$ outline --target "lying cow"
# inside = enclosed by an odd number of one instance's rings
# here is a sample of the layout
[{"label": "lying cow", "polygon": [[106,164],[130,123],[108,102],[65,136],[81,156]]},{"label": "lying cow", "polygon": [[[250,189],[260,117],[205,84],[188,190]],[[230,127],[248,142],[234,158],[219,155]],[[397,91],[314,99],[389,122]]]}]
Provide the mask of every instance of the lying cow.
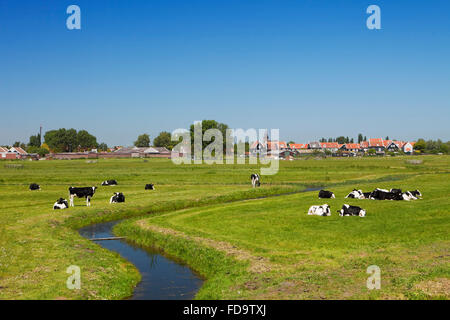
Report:
[{"label": "lying cow", "polygon": [[417,200],[417,198],[421,198],[422,196],[421,192],[420,191],[416,189],[415,191],[409,191],[413,197],[414,196]]},{"label": "lying cow", "polygon": [[115,203],[121,203],[125,202],[125,195],[124,197],[123,193],[117,192],[115,192],[113,196],[110,199],[110,204]]},{"label": "lying cow", "polygon": [[409,201],[412,200],[417,200],[418,198],[412,193],[414,192],[409,191],[405,191],[407,192],[402,193],[403,200]]},{"label": "lying cow", "polygon": [[69,208],[69,205],[67,200],[62,198],[58,199],[60,200],[57,200],[53,206],[54,211],[55,210],[60,209],[65,209]]},{"label": "lying cow", "polygon": [[406,192],[402,192],[401,189],[392,189],[389,191],[382,189],[378,189],[378,188],[372,192],[370,196],[370,199],[377,200],[393,200],[397,201],[404,200],[408,201],[417,199],[408,191]]},{"label": "lying cow", "polygon": [[38,184],[34,183],[32,183],[31,185],[30,183],[29,190],[33,191],[36,190],[41,190],[40,186]]},{"label": "lying cow", "polygon": [[155,190],[154,184],[146,184],[145,186],[145,190]]},{"label": "lying cow", "polygon": [[97,188],[98,187],[80,187],[82,188],[76,187],[70,187],[69,190],[70,206],[74,206],[74,197],[82,198],[86,198],[86,206],[90,206],[90,200],[93,196],[94,195]]},{"label": "lying cow", "polygon": [[366,215],[366,211],[363,209],[357,206],[353,206],[346,204],[345,203],[342,207],[342,209],[337,211],[337,212],[341,213],[338,215],[343,216],[358,216],[363,217]]},{"label": "lying cow", "polygon": [[251,180],[253,189],[254,188],[258,186],[259,188],[260,184],[260,176],[256,173],[252,174],[251,175]]},{"label": "lying cow", "polygon": [[308,215],[328,216],[332,215],[331,214],[330,207],[328,204],[324,204],[319,206],[320,205],[311,206],[308,211]]},{"label": "lying cow", "polygon": [[373,192],[363,192],[363,199],[370,199],[370,197],[372,193]]},{"label": "lying cow", "polygon": [[376,188],[371,194],[370,197],[371,200],[385,200],[388,198],[393,198],[394,196],[394,194],[387,190],[383,189]]},{"label": "lying cow", "polygon": [[354,189],[353,191],[348,194],[345,198],[364,199],[364,193],[360,190],[358,190]]},{"label": "lying cow", "polygon": [[318,197],[321,198],[335,198],[335,196],[333,192],[324,190],[320,190],[319,193]]},{"label": "lying cow", "polygon": [[104,186],[113,186],[117,185],[117,181],[115,180],[105,180],[107,181],[103,181],[101,185]]}]

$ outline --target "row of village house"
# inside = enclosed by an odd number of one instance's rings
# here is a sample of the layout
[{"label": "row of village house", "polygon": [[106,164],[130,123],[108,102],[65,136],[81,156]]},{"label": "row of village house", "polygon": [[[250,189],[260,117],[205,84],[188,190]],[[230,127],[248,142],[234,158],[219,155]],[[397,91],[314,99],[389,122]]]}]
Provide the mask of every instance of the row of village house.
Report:
[{"label": "row of village house", "polygon": [[[282,141],[269,141],[264,144],[258,141],[254,142],[250,148],[250,153],[255,154],[263,151],[272,156],[279,156],[283,157],[290,156],[294,156],[297,154],[330,151],[328,152],[335,153],[341,152],[355,154],[374,149],[377,154],[383,154],[386,152],[395,152],[402,151],[407,154],[412,154],[414,150],[414,142],[397,141],[378,139],[371,139],[367,141],[359,143],[338,144],[337,142],[327,142],[323,143],[317,142],[313,142],[305,144],[288,144]],[[145,148],[131,147],[120,147],[111,152],[98,152],[95,150],[88,152],[56,153],[47,155],[47,159],[77,159],[84,158],[88,159],[97,158],[115,158],[152,157],[171,158],[171,151],[163,147],[149,147]],[[0,147],[0,159],[39,159],[37,155],[28,153],[20,147],[13,147],[9,149]]]},{"label": "row of village house", "polygon": [[368,141],[363,141],[360,143],[354,143],[340,144],[336,142],[312,142],[304,144],[288,144],[282,141],[267,141],[265,144],[257,141],[252,144],[250,148],[250,153],[253,154],[259,153],[262,151],[270,155],[275,156],[277,154],[283,157],[306,153],[323,152],[328,151],[334,154],[340,153],[351,154],[365,153],[372,149],[375,150],[375,154],[384,154],[387,152],[397,152],[401,151],[407,154],[412,154],[414,150],[414,146],[415,142],[411,142],[387,140],[380,138],[375,138]]}]

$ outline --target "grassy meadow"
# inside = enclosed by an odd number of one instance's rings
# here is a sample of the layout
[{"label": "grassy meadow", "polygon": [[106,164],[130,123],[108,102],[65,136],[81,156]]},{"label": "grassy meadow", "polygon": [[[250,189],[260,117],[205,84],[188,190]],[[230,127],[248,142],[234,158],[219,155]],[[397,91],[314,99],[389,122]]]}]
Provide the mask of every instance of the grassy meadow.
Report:
[{"label": "grassy meadow", "polygon": [[[450,206],[450,156],[421,156],[422,164],[409,164],[414,157],[312,159],[293,161],[281,161],[278,175],[262,177],[262,188],[251,189],[250,174],[259,170],[256,165],[175,165],[164,159],[112,159],[89,163],[84,160],[24,162],[0,162],[0,299],[120,299],[130,296],[140,276],[134,266],[117,255],[80,236],[77,231],[81,227],[97,222],[129,218],[115,227],[115,233],[138,243],[156,247],[185,261],[207,280],[197,295],[197,299],[433,299],[448,298],[450,289],[449,248]],[[424,199],[415,201],[380,201],[343,199],[355,187],[367,192],[376,187],[421,191]],[[55,212],[51,206],[60,197],[68,198],[68,186],[99,186],[89,208],[82,199],[75,199],[75,208]],[[381,268],[381,290],[368,290],[366,286],[366,268],[374,264]],[[66,289],[67,269],[71,265],[81,266],[81,290]],[[337,211],[344,203],[358,205],[367,210],[367,217],[339,217]],[[333,211],[330,217],[306,216],[310,205],[328,203]],[[337,199],[317,199],[317,192],[300,192],[306,188],[323,186],[335,192]],[[110,206],[109,199],[114,191],[124,192],[127,202]],[[120,185],[113,187],[100,187],[101,181],[115,178]],[[27,189],[30,183],[40,183],[42,190],[32,192]],[[155,183],[156,191],[144,191],[145,183]],[[23,168],[10,168],[5,164],[23,164]]]}]

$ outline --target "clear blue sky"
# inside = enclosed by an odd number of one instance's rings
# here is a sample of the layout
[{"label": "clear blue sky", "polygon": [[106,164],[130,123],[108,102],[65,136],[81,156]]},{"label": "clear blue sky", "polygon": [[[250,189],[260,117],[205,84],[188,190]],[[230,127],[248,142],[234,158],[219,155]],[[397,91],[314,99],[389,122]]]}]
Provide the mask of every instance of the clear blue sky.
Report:
[{"label": "clear blue sky", "polygon": [[[282,139],[306,142],[323,137],[342,135],[354,137],[360,132],[369,137],[389,137],[399,139],[438,138],[450,141],[450,0],[417,1],[301,0],[210,0],[32,1],[0,0],[0,144],[11,144],[17,140],[28,142],[28,137],[38,131],[40,123],[47,130],[63,127],[87,130],[109,145],[131,145],[139,133],[148,132],[153,139],[159,131],[188,127],[194,120],[215,119],[235,128],[279,128]],[[69,31],[66,27],[66,8],[73,3],[81,6],[82,30]],[[367,30],[366,25],[366,9],[371,3],[381,6],[382,30]]]}]

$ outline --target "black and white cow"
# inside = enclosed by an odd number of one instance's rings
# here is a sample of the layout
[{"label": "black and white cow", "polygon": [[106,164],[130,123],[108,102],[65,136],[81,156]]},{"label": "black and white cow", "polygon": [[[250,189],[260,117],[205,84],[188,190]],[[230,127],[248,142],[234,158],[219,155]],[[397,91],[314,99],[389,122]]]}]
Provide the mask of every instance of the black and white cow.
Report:
[{"label": "black and white cow", "polygon": [[117,181],[115,180],[105,180],[107,181],[103,181],[101,185],[104,186],[113,186],[117,185]]},{"label": "black and white cow", "polygon": [[330,207],[328,204],[323,204],[325,205],[315,205],[310,207],[308,211],[308,215],[328,216],[332,215],[331,214]]},{"label": "black and white cow", "polygon": [[31,185],[30,183],[29,190],[33,191],[36,190],[41,190],[40,186],[38,184],[34,183],[32,183]]},{"label": "black and white cow", "polygon": [[364,199],[364,195],[362,191],[360,190],[358,190],[354,189],[353,191],[348,194],[345,198],[363,199]]},{"label": "black and white cow", "polygon": [[58,199],[60,200],[57,200],[53,206],[54,211],[55,210],[60,209],[65,209],[69,208],[69,205],[67,200],[62,198]]},{"label": "black and white cow", "polygon": [[407,191],[403,193],[402,194],[403,200],[409,201],[411,200],[415,200],[419,199],[417,197],[413,195],[411,191]]},{"label": "black and white cow", "polygon": [[375,200],[386,200],[388,192],[389,194],[390,192],[390,191],[383,189],[376,188],[374,191],[373,190],[370,196],[370,199]]},{"label": "black and white cow", "polygon": [[320,190],[318,196],[320,198],[335,198],[335,196],[333,192],[324,190]]},{"label": "black and white cow", "polygon": [[416,189],[417,190],[411,191],[408,192],[412,193],[410,194],[416,198],[421,198],[422,196],[421,192],[420,191]]},{"label": "black and white cow", "polygon": [[261,186],[260,185],[260,178],[259,174],[255,173],[253,174],[251,174],[251,178],[252,186],[253,188]]},{"label": "black and white cow", "polygon": [[370,199],[370,197],[372,193],[373,192],[363,192],[363,199]]},{"label": "black and white cow", "polygon": [[146,184],[145,186],[145,190],[155,190],[154,184]]},{"label": "black and white cow", "polygon": [[74,201],[73,201],[75,197],[82,198],[86,198],[86,206],[90,206],[90,200],[93,196],[94,195],[97,188],[98,187],[70,187],[69,190],[70,206],[74,206]]},{"label": "black and white cow", "polygon": [[117,192],[115,192],[113,196],[110,199],[110,204],[115,203],[121,203],[125,202],[125,195],[124,197],[123,193]]},{"label": "black and white cow", "polygon": [[363,209],[357,206],[353,206],[346,204],[345,203],[342,207],[342,209],[337,211],[337,212],[341,213],[338,215],[343,216],[358,216],[363,217],[366,215],[366,211]]}]

